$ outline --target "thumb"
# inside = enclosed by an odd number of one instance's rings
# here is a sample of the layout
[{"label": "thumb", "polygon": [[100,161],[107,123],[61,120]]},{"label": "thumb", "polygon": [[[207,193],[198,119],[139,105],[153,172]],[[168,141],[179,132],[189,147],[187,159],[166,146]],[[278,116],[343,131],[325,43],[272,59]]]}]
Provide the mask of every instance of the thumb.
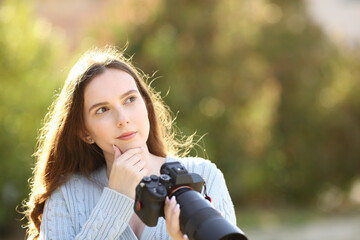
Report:
[{"label": "thumb", "polygon": [[114,144],[113,143],[114,157],[116,159],[122,155],[120,149]]}]

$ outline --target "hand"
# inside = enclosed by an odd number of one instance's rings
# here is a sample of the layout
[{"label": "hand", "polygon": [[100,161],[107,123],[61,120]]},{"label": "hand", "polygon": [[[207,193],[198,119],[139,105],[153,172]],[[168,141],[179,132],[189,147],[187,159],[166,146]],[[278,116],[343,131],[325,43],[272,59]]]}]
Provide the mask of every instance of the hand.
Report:
[{"label": "hand", "polygon": [[166,225],[167,231],[170,237],[175,240],[188,240],[188,237],[181,232],[180,227],[180,220],[179,222],[180,216],[180,208],[179,204],[177,204],[175,197],[176,196],[173,196],[170,201],[168,197],[166,197],[164,209],[165,221],[166,219]]},{"label": "hand", "polygon": [[143,148],[138,148],[130,149],[123,153],[121,153],[120,149],[113,144],[114,154],[114,159],[109,176],[109,180],[108,187],[121,193],[135,200],[135,189],[137,185],[143,177],[147,175],[148,171],[145,167],[145,162],[142,158]]}]

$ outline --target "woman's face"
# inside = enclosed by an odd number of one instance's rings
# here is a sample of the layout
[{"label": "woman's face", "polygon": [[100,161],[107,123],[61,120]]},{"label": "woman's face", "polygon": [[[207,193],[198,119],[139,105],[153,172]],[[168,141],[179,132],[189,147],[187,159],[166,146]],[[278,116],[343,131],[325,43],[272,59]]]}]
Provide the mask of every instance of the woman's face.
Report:
[{"label": "woman's face", "polygon": [[146,143],[149,135],[150,126],[149,122],[147,109],[144,101],[136,85],[134,78],[127,73],[118,69],[109,68],[102,73],[91,80],[84,90],[84,114],[86,133],[84,139],[91,138],[103,151],[105,159],[113,160],[114,154],[112,145],[114,144],[123,152],[129,149],[137,147],[146,147]]}]

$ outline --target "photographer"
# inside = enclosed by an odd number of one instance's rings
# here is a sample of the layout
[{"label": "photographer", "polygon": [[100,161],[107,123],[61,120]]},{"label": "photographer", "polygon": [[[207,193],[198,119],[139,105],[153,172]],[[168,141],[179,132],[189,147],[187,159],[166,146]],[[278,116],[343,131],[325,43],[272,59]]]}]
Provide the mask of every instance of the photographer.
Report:
[{"label": "photographer", "polygon": [[26,204],[28,223],[28,239],[170,239],[187,239],[180,230],[179,223],[180,208],[175,198],[165,200],[165,219],[160,217],[156,227],[148,227],[138,218],[133,209],[136,186],[144,176],[159,175],[162,164],[166,162],[179,161],[191,172],[198,173],[206,180],[208,191],[214,206],[227,220],[236,225],[234,208],[222,174],[210,161],[199,158],[178,157],[179,149],[188,149],[192,143],[191,138],[185,143],[178,142],[174,137],[172,129],[172,121],[166,107],[157,93],[147,85],[144,78],[121,53],[114,48],[109,47],[105,49],[94,49],[84,54],[72,69],[59,96],[50,109],[39,137],[38,149],[35,155],[37,159],[31,186],[31,195]]}]

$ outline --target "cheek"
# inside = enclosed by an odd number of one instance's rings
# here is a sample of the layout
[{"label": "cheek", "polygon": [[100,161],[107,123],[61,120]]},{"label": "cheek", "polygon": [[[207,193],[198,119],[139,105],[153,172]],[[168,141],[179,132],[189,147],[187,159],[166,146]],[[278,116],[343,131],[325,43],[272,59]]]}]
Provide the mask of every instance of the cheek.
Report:
[{"label": "cheek", "polygon": [[90,121],[85,125],[88,132],[92,138],[96,141],[101,141],[102,139],[106,139],[109,132],[109,127],[107,122],[105,121]]},{"label": "cheek", "polygon": [[144,121],[144,129],[147,129],[145,130],[148,138],[149,135],[150,129],[150,122],[148,118],[148,116],[146,116],[146,121]]},{"label": "cheek", "polygon": [[142,113],[142,117],[141,115],[140,119],[144,119],[144,121],[142,121],[142,125],[147,135],[149,134],[150,128],[150,124],[149,117],[147,109],[145,105],[145,102],[144,104]]}]

